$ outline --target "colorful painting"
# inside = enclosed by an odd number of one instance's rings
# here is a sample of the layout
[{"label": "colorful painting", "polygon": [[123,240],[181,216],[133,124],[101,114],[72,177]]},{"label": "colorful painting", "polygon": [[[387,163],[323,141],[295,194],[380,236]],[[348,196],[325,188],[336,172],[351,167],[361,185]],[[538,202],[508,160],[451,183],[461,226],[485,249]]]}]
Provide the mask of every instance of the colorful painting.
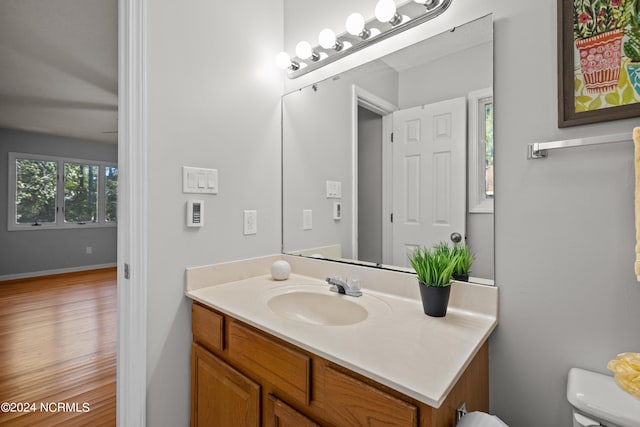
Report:
[{"label": "colorful painting", "polygon": [[562,51],[561,64],[560,104],[559,127],[632,117],[640,115],[640,0],[559,0],[559,47]]}]

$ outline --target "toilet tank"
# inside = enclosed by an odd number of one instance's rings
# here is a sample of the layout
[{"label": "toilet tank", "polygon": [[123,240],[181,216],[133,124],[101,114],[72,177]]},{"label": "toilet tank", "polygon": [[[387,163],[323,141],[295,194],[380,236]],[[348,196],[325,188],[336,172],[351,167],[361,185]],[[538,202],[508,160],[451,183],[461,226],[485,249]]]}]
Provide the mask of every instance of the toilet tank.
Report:
[{"label": "toilet tank", "polygon": [[605,425],[609,427],[640,427],[640,401],[620,388],[615,382],[613,377],[573,367],[569,372],[567,387],[567,399],[574,408],[574,426]]}]

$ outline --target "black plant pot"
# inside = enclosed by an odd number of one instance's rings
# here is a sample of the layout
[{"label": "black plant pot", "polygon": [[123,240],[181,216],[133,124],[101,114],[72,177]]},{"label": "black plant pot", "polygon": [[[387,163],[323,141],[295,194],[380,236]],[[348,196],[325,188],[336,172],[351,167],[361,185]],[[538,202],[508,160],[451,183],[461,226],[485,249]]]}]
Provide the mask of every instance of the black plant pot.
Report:
[{"label": "black plant pot", "polygon": [[456,274],[452,275],[452,279],[455,280],[459,281],[468,282],[469,278],[469,274],[459,275],[454,275]]},{"label": "black plant pot", "polygon": [[434,317],[442,317],[446,316],[451,286],[437,287],[439,286],[428,286],[421,284],[419,285],[424,313],[427,315]]}]

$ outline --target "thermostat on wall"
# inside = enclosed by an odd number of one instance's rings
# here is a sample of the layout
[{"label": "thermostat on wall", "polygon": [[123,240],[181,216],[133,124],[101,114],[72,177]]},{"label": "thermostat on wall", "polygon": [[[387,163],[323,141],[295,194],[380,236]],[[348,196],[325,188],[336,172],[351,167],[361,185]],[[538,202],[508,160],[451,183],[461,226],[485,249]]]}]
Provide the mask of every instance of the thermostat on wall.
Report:
[{"label": "thermostat on wall", "polygon": [[187,227],[202,227],[204,218],[204,204],[203,200],[188,200],[187,203]]}]

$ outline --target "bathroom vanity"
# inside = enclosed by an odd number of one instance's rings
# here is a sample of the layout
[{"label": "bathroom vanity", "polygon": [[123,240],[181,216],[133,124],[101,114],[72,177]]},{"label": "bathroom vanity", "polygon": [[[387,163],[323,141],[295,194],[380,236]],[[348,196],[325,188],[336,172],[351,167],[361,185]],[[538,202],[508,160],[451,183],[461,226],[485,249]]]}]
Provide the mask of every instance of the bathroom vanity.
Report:
[{"label": "bathroom vanity", "polygon": [[[191,426],[230,425],[302,426],[329,425],[454,426],[457,408],[464,402],[468,411],[489,410],[488,385],[488,337],[497,324],[497,288],[455,282],[447,316],[439,319],[424,316],[414,275],[283,255],[187,269],[187,296],[194,300],[192,308]],[[330,292],[322,278],[332,274],[359,276],[363,284],[363,297],[350,297]],[[274,281],[267,272],[272,261],[285,258],[293,267],[289,280]]]}]

